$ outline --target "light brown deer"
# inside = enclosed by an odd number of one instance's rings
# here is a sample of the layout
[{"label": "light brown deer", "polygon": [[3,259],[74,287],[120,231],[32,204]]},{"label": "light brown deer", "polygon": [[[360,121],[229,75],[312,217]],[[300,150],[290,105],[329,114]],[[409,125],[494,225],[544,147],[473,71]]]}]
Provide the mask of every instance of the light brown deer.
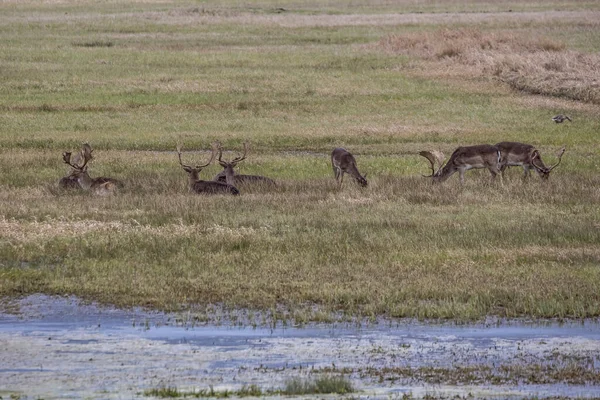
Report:
[{"label": "light brown deer", "polygon": [[[82,146],[81,152],[73,158],[75,162],[71,161],[72,156],[72,152],[63,152],[63,161],[67,164],[72,167],[72,173],[66,178],[61,179],[75,180],[83,190],[90,191],[95,194],[101,195],[105,195],[113,193],[118,189],[124,187],[123,182],[117,179],[104,177],[91,178],[87,170],[88,163],[93,159],[91,146],[86,143]],[[80,162],[83,159],[81,166],[76,162]]]},{"label": "light brown deer", "polygon": [[238,163],[246,158],[247,150],[247,143],[243,143],[244,151],[243,155],[236,158],[230,161],[226,161],[222,160],[222,154],[223,148],[219,142],[218,147],[219,151],[218,162],[225,169],[213,178],[213,180],[223,182],[223,181],[236,186],[247,184],[251,184],[275,186],[276,185],[275,181],[265,176],[255,175],[237,174],[234,169]]},{"label": "light brown deer", "polygon": [[199,179],[199,174],[201,170],[212,163],[216,155],[216,145],[213,143],[212,148],[211,156],[209,160],[206,164],[193,166],[183,164],[181,156],[181,146],[177,144],[177,151],[180,165],[188,175],[189,181],[189,190],[192,192],[202,194],[224,194],[239,195],[239,190],[234,186],[230,184],[214,181],[207,181]]},{"label": "light brown deer", "polygon": [[361,186],[366,187],[368,183],[365,176],[361,175],[358,170],[354,156],[349,152],[343,148],[335,148],[331,154],[331,162],[336,181],[338,182],[338,186],[342,186],[344,173],[350,174]]},{"label": "light brown deer", "polygon": [[524,178],[528,178],[531,174],[531,170],[535,170],[542,179],[548,179],[551,171],[560,164],[563,155],[565,151],[565,147],[563,147],[557,152],[558,162],[550,167],[547,167],[542,160],[540,153],[533,145],[516,142],[502,142],[495,145],[501,150],[503,162],[501,170],[503,175],[506,168],[512,166],[521,166],[524,171]]},{"label": "light brown deer", "polygon": [[[431,165],[432,173],[426,177],[432,177],[434,183],[440,183],[445,181],[457,171],[460,175],[460,183],[464,185],[464,173],[471,169],[486,168],[490,171],[492,180],[501,172],[502,159],[500,150],[495,146],[485,144],[472,146],[458,147],[452,154],[446,164],[442,167],[444,157],[442,152],[436,151],[422,151],[418,154],[428,159]],[[436,162],[439,166],[436,170]]]}]

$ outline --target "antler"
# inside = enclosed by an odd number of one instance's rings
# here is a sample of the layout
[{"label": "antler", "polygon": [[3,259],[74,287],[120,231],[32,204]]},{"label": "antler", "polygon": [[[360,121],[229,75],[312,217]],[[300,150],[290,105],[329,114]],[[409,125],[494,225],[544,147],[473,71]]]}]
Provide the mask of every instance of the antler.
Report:
[{"label": "antler", "polygon": [[215,157],[216,153],[216,150],[214,142],[211,147],[212,147],[211,156],[209,160],[206,164],[202,165],[198,165],[194,168],[188,165],[183,164],[181,156],[181,145],[178,143],[176,147],[178,155],[180,165],[185,168],[200,169],[205,167],[212,163]]},{"label": "antler", "polygon": [[85,168],[88,162],[92,160],[93,156],[92,155],[92,151],[93,151],[91,147],[88,143],[84,143],[82,146],[81,152],[78,154],[79,158],[83,157],[83,165],[77,165],[76,163],[72,163],[71,160],[72,152],[63,152],[63,161],[70,166],[75,169],[81,171]]},{"label": "antler", "polygon": [[563,146],[559,151],[557,154],[558,158],[558,162],[554,165],[548,168],[548,172],[549,172],[553,169],[560,164],[562,157],[566,149],[567,148]]},{"label": "antler", "polygon": [[440,151],[435,150],[431,151],[422,151],[418,154],[426,158],[430,163],[431,168],[433,173],[424,177],[431,177],[435,175],[436,171],[435,166],[436,168],[436,163],[439,164],[438,170],[442,166],[444,159],[444,154]]},{"label": "antler", "polygon": [[238,157],[231,161],[231,162],[233,165],[234,166],[239,162],[245,159],[246,158],[247,150],[247,142],[244,142],[243,144],[244,152],[242,156],[240,157]]},{"label": "antler", "polygon": [[248,145],[247,147],[247,142],[244,142],[243,147],[244,147],[244,151],[242,156],[237,157],[231,161],[227,162],[222,160],[222,154],[223,148],[220,142],[216,142],[219,151],[219,155],[218,160],[221,165],[221,166],[226,167],[228,163],[231,167],[235,167],[237,163],[238,163],[246,158],[247,151]]},{"label": "antler", "polygon": [[176,148],[178,155],[179,162],[182,167],[187,168],[192,168],[191,166],[183,164],[181,156],[181,145],[178,143],[177,142]]}]

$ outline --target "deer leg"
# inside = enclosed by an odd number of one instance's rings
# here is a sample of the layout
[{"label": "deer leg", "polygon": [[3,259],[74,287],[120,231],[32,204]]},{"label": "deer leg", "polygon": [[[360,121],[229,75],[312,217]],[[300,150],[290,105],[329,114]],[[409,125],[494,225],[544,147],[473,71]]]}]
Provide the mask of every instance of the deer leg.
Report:
[{"label": "deer leg", "polygon": [[464,176],[465,170],[463,169],[459,169],[459,176],[461,185],[464,185]]},{"label": "deer leg", "polygon": [[340,169],[337,167],[333,167],[334,174],[336,181],[340,182],[339,181],[340,175]]},{"label": "deer leg", "polygon": [[524,179],[528,179],[530,176],[531,170],[529,165],[525,164],[523,165],[524,173]]},{"label": "deer leg", "polygon": [[492,169],[488,170],[490,171],[491,177],[490,182],[494,182],[497,175],[500,175],[500,180],[501,184],[503,183],[502,178],[502,176],[499,170]]}]

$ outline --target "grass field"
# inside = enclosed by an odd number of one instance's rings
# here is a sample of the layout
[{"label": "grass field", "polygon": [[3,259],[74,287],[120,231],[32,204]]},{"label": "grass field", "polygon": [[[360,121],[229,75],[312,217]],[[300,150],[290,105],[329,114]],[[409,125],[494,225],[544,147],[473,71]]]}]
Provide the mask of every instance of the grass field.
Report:
[{"label": "grass field", "polygon": [[[593,1],[352,1],[285,0],[281,1],[8,1],[0,2],[0,248],[0,298],[38,293],[73,295],[110,304],[210,314],[215,306],[301,322],[328,320],[333,317],[406,317],[472,320],[486,317],[577,318],[600,317],[600,61],[600,3]],[[524,182],[519,168],[508,171],[504,184],[489,182],[487,171],[468,171],[462,188],[456,176],[436,187],[420,175],[429,173],[427,162],[417,152],[436,148],[449,154],[458,146],[511,140],[535,144],[548,164],[556,162],[555,152],[564,145],[568,150],[547,183],[535,176]],[[219,140],[232,158],[246,140],[251,144],[247,160],[239,164],[239,172],[269,176],[278,182],[277,188],[241,187],[239,197],[193,195],[187,191],[187,176],[178,164],[175,146],[180,141],[189,152],[183,155],[189,164],[206,161],[211,142]],[[85,141],[95,148],[89,175],[119,177],[127,186],[115,196],[99,197],[84,192],[59,190],[57,181],[68,172],[60,154],[76,150]],[[348,147],[370,182],[364,190],[349,179],[338,190],[328,158],[332,148]],[[550,118],[561,112],[573,117],[573,123],[554,124]],[[221,170],[213,164],[201,176],[207,180]]]}]

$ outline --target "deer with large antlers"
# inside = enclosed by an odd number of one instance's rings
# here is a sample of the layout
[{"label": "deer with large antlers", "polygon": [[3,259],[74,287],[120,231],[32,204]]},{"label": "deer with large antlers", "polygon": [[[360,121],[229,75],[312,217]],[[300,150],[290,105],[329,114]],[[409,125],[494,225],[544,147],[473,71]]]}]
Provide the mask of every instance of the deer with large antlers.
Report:
[{"label": "deer with large antlers", "polygon": [[82,189],[93,192],[95,194],[104,195],[114,193],[116,189],[124,187],[123,182],[113,178],[103,177],[91,178],[87,169],[88,163],[93,159],[91,146],[85,142],[80,153],[73,157],[71,152],[63,152],[63,162],[72,167],[72,172],[68,177],[61,179],[60,185],[65,179],[71,180],[75,180]]},{"label": "deer with large antlers", "polygon": [[545,165],[541,158],[540,152],[532,145],[516,142],[502,142],[495,145],[501,150],[503,162],[501,169],[502,174],[504,174],[504,170],[510,166],[521,166],[524,171],[524,178],[528,178],[530,176],[531,170],[535,170],[542,179],[548,179],[551,171],[560,164],[563,155],[565,151],[565,147],[562,147],[557,154],[558,159],[557,163],[549,167]]},{"label": "deer with large antlers", "polygon": [[247,184],[259,184],[272,186],[276,185],[275,181],[270,178],[264,176],[256,175],[237,174],[234,169],[239,162],[243,161],[246,157],[248,147],[246,142],[243,145],[244,151],[242,156],[239,156],[229,162],[222,159],[222,153],[223,149],[220,143],[218,145],[219,154],[218,159],[219,164],[225,169],[215,176],[213,180],[227,183],[235,186]]},{"label": "deer with large antlers", "polygon": [[221,193],[235,195],[239,195],[239,190],[233,185],[226,183],[214,181],[206,181],[199,178],[200,171],[212,163],[216,155],[216,146],[214,143],[212,146],[211,156],[208,162],[202,165],[197,165],[194,167],[183,164],[181,156],[181,146],[177,144],[177,151],[180,164],[189,177],[189,190],[192,192],[202,194],[219,194]]},{"label": "deer with large antlers", "polygon": [[439,151],[422,151],[418,154],[428,159],[431,165],[432,174],[427,176],[432,178],[434,183],[442,183],[455,173],[459,171],[460,177],[460,183],[464,185],[464,173],[468,170],[473,169],[486,168],[490,171],[492,180],[501,172],[502,160],[502,156],[499,148],[491,145],[477,145],[473,146],[458,147],[452,154],[446,163],[442,168],[444,157],[443,153]]},{"label": "deer with large antlers", "polygon": [[347,173],[355,179],[357,183],[364,187],[368,185],[365,173],[365,176],[361,175],[357,167],[356,161],[353,155],[344,148],[335,148],[331,154],[331,162],[335,178],[338,183],[338,187],[342,186],[344,174]]},{"label": "deer with large antlers", "polygon": [[[77,170],[70,166],[68,175],[64,177],[59,180],[59,187],[63,189],[81,189],[81,186],[80,186],[76,176],[73,175]],[[72,163],[78,165],[82,162],[88,144],[84,144],[79,152],[69,157],[69,164]],[[63,152],[63,161],[65,156]]]}]

